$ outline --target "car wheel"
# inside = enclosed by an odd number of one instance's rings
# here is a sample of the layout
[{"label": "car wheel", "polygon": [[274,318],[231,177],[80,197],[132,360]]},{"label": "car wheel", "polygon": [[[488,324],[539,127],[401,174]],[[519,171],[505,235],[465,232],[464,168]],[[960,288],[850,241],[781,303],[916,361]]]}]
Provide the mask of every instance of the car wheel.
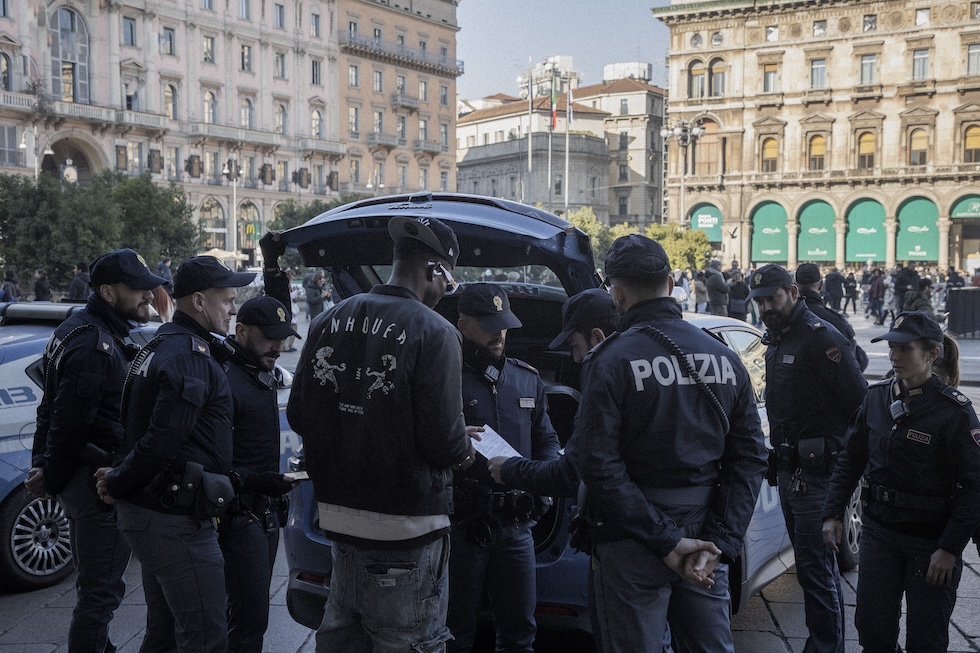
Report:
[{"label": "car wheel", "polygon": [[860,485],[852,495],[848,503],[843,520],[843,533],[842,542],[837,557],[840,571],[849,571],[857,567],[859,558],[859,538],[863,524],[862,518],[863,508],[860,498],[861,492]]},{"label": "car wheel", "polygon": [[0,577],[4,585],[16,590],[33,590],[51,586],[62,581],[74,571],[69,536],[68,519],[60,503],[54,498],[39,499],[33,496],[27,488],[21,487],[11,493],[0,511],[0,537],[4,538],[0,552]]}]

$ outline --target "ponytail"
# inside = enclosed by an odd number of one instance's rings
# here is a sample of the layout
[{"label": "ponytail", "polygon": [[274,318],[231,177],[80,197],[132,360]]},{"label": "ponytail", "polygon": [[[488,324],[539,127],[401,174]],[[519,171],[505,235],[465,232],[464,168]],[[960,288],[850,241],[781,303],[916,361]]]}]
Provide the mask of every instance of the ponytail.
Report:
[{"label": "ponytail", "polygon": [[943,384],[956,388],[959,384],[960,380],[959,363],[960,351],[956,340],[948,334],[943,334],[943,339],[940,358],[933,363],[933,368],[939,379]]}]

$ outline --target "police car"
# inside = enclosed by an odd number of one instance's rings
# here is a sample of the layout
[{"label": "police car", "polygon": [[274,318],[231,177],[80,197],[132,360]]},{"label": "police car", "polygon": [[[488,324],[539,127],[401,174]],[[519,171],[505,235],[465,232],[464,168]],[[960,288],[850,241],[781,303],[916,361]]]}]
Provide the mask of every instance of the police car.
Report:
[{"label": "police car", "polygon": [[[70,315],[85,308],[83,304],[33,302],[26,303],[0,304],[0,589],[22,591],[39,589],[60,583],[74,571],[66,514],[56,498],[37,499],[23,485],[31,465],[31,454],[36,423],[36,411],[42,395],[41,358],[44,347],[55,328]],[[279,388],[280,424],[282,428],[281,461],[284,470],[298,437],[289,430],[284,415],[292,374],[277,367],[276,372]],[[141,345],[152,338],[160,323],[151,323],[132,332],[133,341]]]},{"label": "police car", "polygon": [[[579,369],[567,352],[550,351],[547,345],[561,329],[561,307],[569,295],[600,285],[588,236],[563,219],[536,208],[504,200],[460,194],[421,194],[373,198],[333,209],[283,234],[287,247],[298,249],[304,264],[328,270],[336,293],[342,298],[365,291],[389,278],[393,246],[386,226],[391,216],[436,217],[451,226],[459,239],[460,253],[454,276],[462,282],[494,281],[507,291],[512,309],[525,325],[508,333],[507,353],[537,367],[548,387],[549,413],[563,445],[571,435],[578,403]],[[567,627],[588,630],[588,557],[568,547],[568,523],[574,508],[572,500],[558,500],[534,528],[537,576],[537,620],[540,628]],[[295,488],[284,538],[289,568],[287,607],[294,620],[313,629],[319,626],[330,582],[330,542],[318,525],[317,507],[310,482]],[[795,561],[780,509],[777,489],[764,484],[737,563],[731,568],[732,606],[736,611],[747,599],[792,566]],[[759,330],[743,322],[723,317],[689,315],[692,322],[719,335],[741,357],[752,379],[766,431],[769,427],[761,404],[765,383],[764,348]],[[455,325],[458,314],[454,296],[444,298],[435,309]],[[302,471],[304,464],[301,454],[290,461],[292,470]]]}]

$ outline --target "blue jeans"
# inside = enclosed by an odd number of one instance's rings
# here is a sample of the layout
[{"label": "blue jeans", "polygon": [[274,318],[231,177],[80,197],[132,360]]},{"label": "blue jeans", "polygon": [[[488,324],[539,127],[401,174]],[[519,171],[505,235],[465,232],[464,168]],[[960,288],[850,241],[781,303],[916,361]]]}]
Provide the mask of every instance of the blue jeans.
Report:
[{"label": "blue jeans", "polygon": [[449,644],[449,651],[462,653],[472,651],[475,642],[481,599],[486,587],[496,634],[496,652],[501,653],[532,653],[536,630],[534,615],[536,600],[536,584],[534,546],[531,530],[534,522],[525,521],[518,524],[495,525],[492,529],[493,539],[489,546],[482,548],[467,538],[467,527],[453,529],[450,563],[450,598],[447,624],[455,640]]},{"label": "blue jeans", "polygon": [[[219,543],[224,556],[225,579],[228,602],[229,651],[240,653],[262,653],[263,638],[268,627],[270,588],[279,539],[278,524],[267,531],[263,524],[242,515],[222,520],[219,526]],[[258,519],[262,520],[264,515],[259,514]]]},{"label": "blue jeans", "polygon": [[937,542],[894,532],[869,519],[865,521],[861,536],[860,561],[855,622],[859,635],[859,641],[865,653],[894,653],[897,649],[902,598],[904,593],[907,606],[906,631],[906,652],[911,653],[946,653],[949,640],[949,620],[955,604],[956,592],[962,571],[962,558],[957,559],[953,585],[939,586],[930,585],[924,581],[930,558],[937,548]]},{"label": "blue jeans", "polygon": [[170,515],[122,502],[117,504],[118,524],[141,565],[147,610],[146,634],[140,652],[172,651],[202,653],[225,653],[228,641],[223,557],[217,541],[217,534],[211,520],[201,520],[189,515]]},{"label": "blue jeans", "polygon": [[734,653],[729,613],[728,565],[719,564],[715,571],[715,585],[709,590],[702,590],[683,580],[667,567],[660,556],[634,539],[599,543],[593,553],[594,585],[599,631],[596,635],[603,653],[632,653],[670,650],[664,641],[669,621],[669,633],[676,652]]},{"label": "blue jeans", "polygon": [[94,466],[84,465],[77,469],[58,497],[69,520],[71,549],[77,572],[76,583],[77,599],[69,629],[68,653],[98,653],[115,650],[108,638],[108,626],[125,593],[124,573],[130,558],[130,548],[117,527],[114,511],[100,500],[96,492],[93,478]]},{"label": "blue jeans", "polygon": [[451,634],[447,627],[449,538],[448,534],[428,544],[412,549],[373,549],[335,541],[332,548],[333,571],[323,620],[316,634],[316,652],[324,653],[443,653]]},{"label": "blue jeans", "polygon": [[822,513],[830,477],[826,474],[815,474],[804,471],[803,478],[807,488],[805,493],[796,496],[792,491],[792,472],[780,470],[778,474],[778,486],[781,505],[787,528],[794,550],[798,580],[804,592],[805,621],[810,633],[803,653],[844,653],[843,598],[836,555],[825,546],[822,537]]}]

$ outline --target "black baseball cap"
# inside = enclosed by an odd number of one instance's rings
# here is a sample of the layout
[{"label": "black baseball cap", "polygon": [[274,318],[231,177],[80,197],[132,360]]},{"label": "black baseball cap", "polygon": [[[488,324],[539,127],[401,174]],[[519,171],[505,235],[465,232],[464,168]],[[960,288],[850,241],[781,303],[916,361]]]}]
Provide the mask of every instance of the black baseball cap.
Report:
[{"label": "black baseball cap", "polygon": [[151,273],[143,257],[132,249],[118,249],[102,255],[93,262],[91,269],[90,287],[95,288],[104,284],[122,283],[134,289],[143,290],[151,290],[162,285],[169,285],[168,281],[161,277]]},{"label": "black baseball cap", "polygon": [[590,329],[606,321],[611,317],[619,316],[611,295],[607,291],[597,288],[582,291],[567,299],[562,308],[562,324],[563,330],[549,345],[549,349],[558,349],[565,346],[570,336],[577,330]]},{"label": "black baseball cap", "polygon": [[794,285],[794,281],[789,272],[780,266],[773,264],[768,264],[763,266],[750,276],[750,292],[747,299],[754,299],[758,297],[770,297],[776,293],[781,288]]},{"label": "black baseball cap", "polygon": [[815,264],[811,263],[803,263],[798,266],[795,272],[795,279],[798,284],[809,284],[819,282],[822,277],[819,267]]},{"label": "black baseball cap", "polygon": [[512,312],[507,294],[500,286],[490,283],[474,283],[465,286],[459,296],[457,308],[460,315],[475,318],[481,327],[489,331],[518,328],[522,326],[520,319]]},{"label": "black baseball cap", "polygon": [[212,288],[228,288],[245,286],[255,279],[256,273],[250,272],[233,272],[220,263],[218,259],[212,256],[195,256],[187,259],[181,264],[174,276],[174,297],[179,298]]},{"label": "black baseball cap", "polygon": [[884,340],[892,342],[905,343],[921,339],[927,339],[943,343],[943,334],[941,328],[934,318],[928,313],[924,311],[902,312],[895,320],[890,330],[883,335],[872,339],[872,343]]},{"label": "black baseball cap", "polygon": [[663,247],[657,242],[645,236],[638,234],[631,234],[616,239],[608,251],[604,263],[604,272],[607,277],[630,277],[640,279],[652,279],[670,273],[671,269],[668,257]]},{"label": "black baseball cap", "polygon": [[246,301],[238,311],[237,322],[258,327],[263,334],[270,339],[281,340],[291,336],[301,338],[291,325],[289,312],[284,304],[271,296],[259,296]]},{"label": "black baseball cap", "polygon": [[425,244],[438,255],[450,263],[450,267],[455,267],[458,258],[459,250],[458,241],[455,234],[450,227],[436,218],[422,217],[399,217],[392,217],[388,223],[389,233],[394,241],[407,237],[415,239]]}]

